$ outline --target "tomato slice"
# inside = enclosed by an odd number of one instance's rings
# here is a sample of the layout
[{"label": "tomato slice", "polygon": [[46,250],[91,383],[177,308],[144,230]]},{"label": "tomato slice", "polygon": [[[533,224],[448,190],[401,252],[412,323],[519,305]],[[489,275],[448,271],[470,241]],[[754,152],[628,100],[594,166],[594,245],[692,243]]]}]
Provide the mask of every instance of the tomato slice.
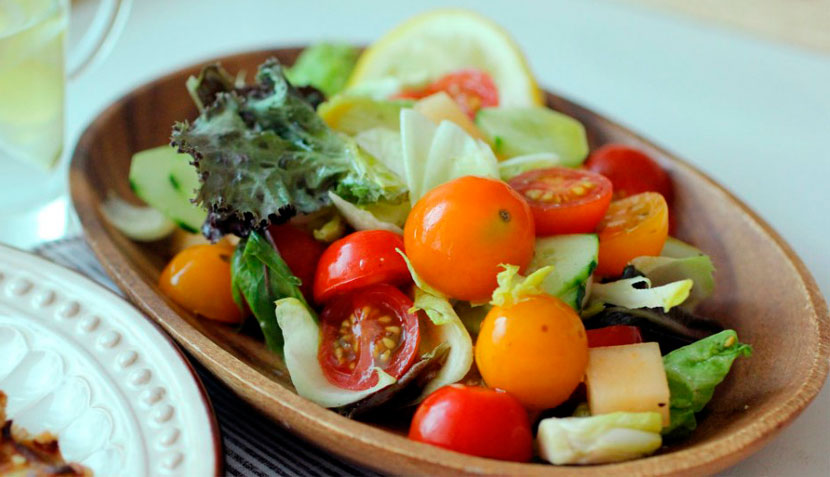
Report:
[{"label": "tomato slice", "polygon": [[323,253],[317,266],[314,283],[314,298],[317,303],[323,303],[337,295],[378,283],[388,283],[394,285],[402,285],[410,282],[411,276],[405,262],[396,249],[404,250],[403,238],[395,233],[379,230],[355,232],[331,244]]},{"label": "tomato slice", "polygon": [[326,246],[316,240],[310,233],[291,224],[282,224],[280,225],[273,225],[268,228],[267,232],[280,255],[295,276],[301,280],[302,284],[300,288],[306,299],[311,299],[317,264]]},{"label": "tomato slice", "polygon": [[613,185],[614,196],[615,200],[645,192],[657,192],[664,196],[668,204],[672,202],[673,194],[672,182],[668,174],[661,168],[659,164],[646,154],[634,148],[620,144],[608,144],[594,151],[586,161],[585,167],[608,178]]},{"label": "tomato slice", "polygon": [[378,377],[373,368],[378,367],[396,379],[400,378],[415,361],[420,339],[418,315],[410,312],[414,302],[392,285],[378,284],[337,298],[327,305],[321,315],[322,341],[318,355],[318,359],[329,381],[343,388],[357,390],[368,389],[377,383]]},{"label": "tomato slice", "polygon": [[646,192],[613,202],[609,206],[606,214],[599,226],[599,255],[596,273],[601,276],[619,276],[630,260],[639,256],[656,256],[660,254],[668,234],[668,207],[663,195],[652,192]]},{"label": "tomato slice", "polygon": [[507,392],[479,387],[452,384],[441,388],[428,396],[417,409],[412,421],[409,434],[410,439],[426,443],[471,455],[512,461],[525,462],[531,459],[533,452],[533,438],[527,413],[518,400]]},{"label": "tomato slice", "polygon": [[601,328],[588,330],[586,331],[589,348],[624,345],[644,342],[639,330],[636,326],[624,325],[614,325]]},{"label": "tomato slice", "polygon": [[499,102],[498,90],[490,76],[485,72],[474,69],[466,69],[450,73],[440,78],[433,83],[420,90],[412,90],[399,93],[398,98],[420,99],[442,91],[447,93],[472,120],[480,108],[498,106]]},{"label": "tomato slice", "polygon": [[526,198],[533,214],[537,237],[558,234],[585,233],[593,232],[605,213],[611,200],[612,192],[612,183],[606,178],[593,172],[562,167],[532,170],[512,178],[508,184]]}]

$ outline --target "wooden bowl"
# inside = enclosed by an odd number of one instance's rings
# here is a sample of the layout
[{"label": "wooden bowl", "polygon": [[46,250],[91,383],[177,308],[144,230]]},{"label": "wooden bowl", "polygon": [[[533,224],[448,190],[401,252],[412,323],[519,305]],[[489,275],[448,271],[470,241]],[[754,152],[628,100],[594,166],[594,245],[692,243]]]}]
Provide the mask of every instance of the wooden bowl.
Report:
[{"label": "wooden bowl", "polygon": [[[579,475],[701,475],[729,467],[762,447],[808,405],[818,392],[827,375],[830,350],[830,322],[827,306],[807,268],[773,229],[725,189],[689,165],[632,132],[559,96],[547,94],[548,105],[580,120],[586,126],[592,148],[610,142],[626,143],[644,150],[669,170],[676,186],[677,235],[710,254],[717,268],[717,289],[704,305],[702,312],[737,330],[742,340],[754,345],[754,356],[738,360],[727,380],[719,386],[692,438],[650,457],[612,465],[577,467],[509,463],[463,455],[412,441],[387,429],[344,418],[295,395],[284,365],[257,341],[210,322],[200,321],[164,298],[155,283],[170,254],[165,243],[141,244],[127,239],[104,221],[98,209],[110,189],[134,201],[127,180],[132,153],[168,142],[172,122],[195,117],[196,111],[185,89],[185,79],[200,69],[197,65],[165,76],[134,91],[105,110],[85,131],[74,152],[70,171],[71,194],[88,242],[115,281],[137,305],[239,395],[273,419],[332,452],[369,467],[398,474]],[[254,72],[258,64],[273,55],[288,65],[296,58],[298,48],[237,54],[220,60],[228,70]]]}]

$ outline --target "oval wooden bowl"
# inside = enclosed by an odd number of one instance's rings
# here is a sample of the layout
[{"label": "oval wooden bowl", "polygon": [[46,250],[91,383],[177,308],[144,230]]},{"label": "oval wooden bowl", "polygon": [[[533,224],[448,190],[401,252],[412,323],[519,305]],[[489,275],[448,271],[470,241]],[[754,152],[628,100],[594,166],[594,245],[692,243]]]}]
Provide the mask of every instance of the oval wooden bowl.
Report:
[{"label": "oval wooden bowl", "polygon": [[[168,142],[172,122],[195,117],[196,111],[184,87],[186,78],[200,70],[198,65],[173,73],[135,90],[105,110],[86,130],[73,153],[70,176],[72,198],[88,242],[115,281],[135,303],[207,367],[247,401],[283,425],[332,452],[369,467],[398,474],[579,475],[699,475],[724,469],[758,450],[803,410],[818,392],[827,375],[830,350],[830,323],[827,306],[807,268],[773,229],[726,190],[694,168],[632,132],[559,96],[547,94],[548,105],[580,120],[587,128],[592,148],[608,142],[628,143],[647,152],[670,171],[676,187],[677,235],[709,253],[717,267],[717,289],[701,311],[718,319],[724,326],[736,329],[742,340],[754,345],[754,357],[739,360],[726,381],[720,385],[692,439],[647,458],[613,465],[577,467],[509,463],[467,456],[412,441],[390,430],[341,417],[296,395],[283,365],[258,342],[222,326],[198,320],[162,297],[156,284],[160,272],[169,257],[168,243],[143,244],[130,241],[104,221],[98,209],[110,189],[134,201],[127,178],[132,153]],[[273,55],[289,65],[299,52],[298,48],[237,54],[220,60],[228,70],[254,72],[258,64]]]}]

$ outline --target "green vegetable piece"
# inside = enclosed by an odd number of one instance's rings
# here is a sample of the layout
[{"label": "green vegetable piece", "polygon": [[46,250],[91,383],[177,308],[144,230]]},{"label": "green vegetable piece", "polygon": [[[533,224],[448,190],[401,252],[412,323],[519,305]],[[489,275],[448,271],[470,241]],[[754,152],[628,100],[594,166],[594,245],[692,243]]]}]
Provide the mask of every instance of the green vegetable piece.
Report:
[{"label": "green vegetable piece", "polygon": [[330,243],[344,236],[346,232],[346,225],[341,215],[337,213],[334,213],[330,220],[327,221],[319,227],[313,230],[313,235],[316,240],[328,243]]},{"label": "green vegetable piece", "polygon": [[578,311],[581,307],[582,298],[584,297],[587,285],[596,266],[598,260],[599,242],[596,234],[571,234],[540,238],[536,240],[534,255],[528,267],[528,272],[532,272],[544,266],[549,265],[553,266],[553,270],[545,279],[542,285],[543,290],[547,293],[560,298]]},{"label": "green vegetable piece", "polygon": [[494,306],[510,306],[521,301],[530,296],[545,294],[546,293],[543,287],[543,282],[554,270],[552,266],[544,266],[533,272],[526,277],[519,274],[519,267],[514,265],[508,265],[502,264],[503,271],[498,273],[497,278],[498,287],[493,291],[490,304]]},{"label": "green vegetable piece", "polygon": [[670,391],[670,425],[663,429],[662,434],[673,439],[684,437],[697,427],[695,413],[700,412],[712,397],[716,386],[724,380],[736,358],[740,356],[751,356],[752,350],[750,345],[739,343],[735,330],[726,330],[670,352],[663,359]]},{"label": "green vegetable piece", "polygon": [[291,83],[298,86],[310,85],[320,90],[328,97],[335,95],[343,89],[354,67],[360,52],[354,47],[346,44],[324,43],[318,43],[306,49],[301,53],[292,67],[287,71],[286,75]]},{"label": "green vegetable piece", "polygon": [[540,422],[537,437],[539,453],[542,458],[556,465],[573,464],[598,464],[625,461],[650,454],[659,448],[662,444],[661,434],[662,418],[660,414],[655,412],[629,413],[625,411],[586,417],[549,418]]},{"label": "green vegetable piece", "polygon": [[208,209],[208,215],[203,231],[208,238],[215,239],[228,232],[243,236],[277,219],[290,217],[297,212],[310,213],[328,205],[328,191],[332,190],[345,199],[360,204],[372,203],[382,199],[391,202],[400,202],[405,198],[406,188],[399,178],[381,163],[361,150],[352,139],[332,131],[315,112],[311,105],[287,82],[277,61],[271,59],[259,67],[257,85],[248,88],[216,92],[214,102],[192,123],[178,123],[174,128],[172,140],[184,152],[191,154],[202,182],[197,197],[198,202]]},{"label": "green vegetable piece", "polygon": [[[498,167],[500,176],[503,181],[508,181],[512,178],[528,171],[553,167],[561,165],[561,162],[556,154],[548,153],[537,153],[513,157],[499,163]],[[494,147],[499,148],[499,143],[497,140]]]},{"label": "green vegetable piece", "polygon": [[192,202],[199,187],[199,179],[195,169],[190,164],[190,155],[178,153],[174,148],[166,145],[135,153],[130,164],[129,180],[134,193],[146,203],[189,232],[195,233],[199,231],[206,216],[206,211]]},{"label": "green vegetable piece", "polygon": [[[590,300],[592,304],[598,302],[634,309],[639,308],[662,308],[666,313],[672,308],[681,304],[687,299],[693,286],[693,281],[689,279],[672,282],[661,286],[653,287],[650,280],[645,277],[635,277],[607,283],[594,283],[591,289]],[[635,288],[639,283],[646,283],[648,288]]]},{"label": "green vegetable piece", "polygon": [[279,353],[283,348],[283,335],[274,316],[273,303],[279,299],[290,297],[307,306],[299,288],[301,281],[294,276],[277,251],[264,236],[257,232],[252,232],[247,239],[240,241],[231,259],[232,290],[237,304],[241,306],[243,297],[259,324],[266,342],[266,346],[272,351]]},{"label": "green vegetable piece", "polygon": [[695,247],[680,240],[673,237],[667,237],[666,241],[660,255],[664,257],[677,258],[685,258],[705,255],[702,251]]},{"label": "green vegetable piece", "polygon": [[386,230],[401,235],[403,234],[403,230],[395,224],[382,221],[376,217],[369,211],[361,208],[356,205],[349,202],[330,191],[329,196],[332,203],[337,210],[348,223],[357,231],[370,230]]},{"label": "green vegetable piece", "polygon": [[636,270],[642,273],[651,280],[653,286],[660,286],[686,279],[691,279],[694,284],[687,299],[682,305],[686,310],[692,310],[713,292],[715,286],[714,275],[715,269],[710,258],[704,254],[682,258],[644,256],[635,258],[630,262]]},{"label": "green vegetable piece", "polygon": [[406,108],[411,108],[414,102],[410,100],[382,100],[361,96],[357,96],[346,93],[332,97],[318,107],[318,114],[335,130],[352,135],[375,128],[382,128],[393,131],[398,131],[400,126],[400,110]]},{"label": "green vegetable piece", "polygon": [[510,157],[539,153],[552,153],[559,157],[562,166],[577,167],[586,159],[589,150],[585,130],[582,124],[573,118],[544,107],[496,107],[480,109],[474,121],[494,146],[496,155]]},{"label": "green vegetable piece", "polygon": [[325,375],[318,360],[318,354],[320,343],[320,331],[316,320],[305,303],[297,298],[283,298],[272,304],[272,313],[275,317],[275,322],[283,331],[285,338],[284,357],[293,385],[299,395],[327,408],[341,407],[361,400],[392,384],[397,380],[379,368],[375,368],[379,378],[377,384],[369,389],[358,391],[341,388],[331,383]]}]

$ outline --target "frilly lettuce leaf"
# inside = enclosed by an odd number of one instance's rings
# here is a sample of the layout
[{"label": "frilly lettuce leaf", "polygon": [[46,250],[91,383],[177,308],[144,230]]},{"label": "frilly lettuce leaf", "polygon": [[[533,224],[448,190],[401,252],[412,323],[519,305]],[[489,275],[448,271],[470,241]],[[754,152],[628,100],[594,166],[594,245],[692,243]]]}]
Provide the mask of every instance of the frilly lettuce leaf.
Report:
[{"label": "frilly lettuce leaf", "polygon": [[556,465],[572,464],[601,464],[629,460],[650,454],[658,449],[662,444],[661,434],[662,418],[660,414],[655,412],[631,413],[618,412],[587,417],[548,418],[540,422],[537,437],[540,457]]},{"label": "frilly lettuce leaf", "polygon": [[[607,283],[593,283],[591,290],[590,300],[592,304],[598,302],[629,308],[661,308],[666,312],[675,306],[679,305],[687,299],[693,286],[693,281],[689,279],[682,280],[651,288],[651,281],[645,277],[634,277]],[[634,286],[645,282],[648,288],[638,288]]]},{"label": "frilly lettuce leaf", "polygon": [[741,356],[751,356],[752,350],[751,346],[740,343],[735,330],[725,330],[721,332],[675,350],[663,357],[670,393],[670,425],[663,430],[663,434],[675,438],[684,437],[697,427],[695,413],[700,412],[711,399],[716,386],[722,382],[728,373],[735,359]]},{"label": "frilly lettuce leaf", "polygon": [[497,280],[498,286],[493,292],[490,304],[494,306],[509,306],[522,300],[526,297],[536,295],[545,294],[542,285],[545,279],[553,270],[553,266],[543,266],[526,277],[519,274],[519,267],[514,265],[509,265],[501,264],[504,270],[497,275]]},{"label": "frilly lettuce leaf", "polygon": [[403,233],[402,229],[393,223],[385,222],[380,220],[367,210],[361,208],[342,198],[333,192],[329,190],[329,197],[333,205],[346,221],[356,230],[385,230],[399,234]]},{"label": "frilly lettuce leaf", "polygon": [[214,240],[227,233],[243,236],[270,223],[284,221],[298,212],[311,213],[328,204],[328,191],[333,190],[343,198],[359,204],[372,203],[379,200],[402,201],[407,189],[397,176],[380,162],[360,149],[354,140],[330,130],[307,101],[286,80],[279,62],[272,59],[260,66],[255,86],[227,89],[229,85],[217,80],[208,87],[197,82],[190,85],[205,108],[193,123],[183,122],[175,125],[171,139],[180,151],[190,154],[199,173],[201,185],[195,200],[209,211],[202,233]]},{"label": "frilly lettuce leaf", "polygon": [[276,319],[285,339],[284,352],[285,363],[293,384],[299,395],[327,408],[341,407],[361,400],[392,384],[397,380],[378,368],[374,369],[378,376],[378,384],[368,389],[359,391],[344,389],[332,384],[326,377],[319,363],[318,356],[320,332],[317,322],[307,307],[300,300],[293,298],[285,298],[275,302],[275,311]]}]

